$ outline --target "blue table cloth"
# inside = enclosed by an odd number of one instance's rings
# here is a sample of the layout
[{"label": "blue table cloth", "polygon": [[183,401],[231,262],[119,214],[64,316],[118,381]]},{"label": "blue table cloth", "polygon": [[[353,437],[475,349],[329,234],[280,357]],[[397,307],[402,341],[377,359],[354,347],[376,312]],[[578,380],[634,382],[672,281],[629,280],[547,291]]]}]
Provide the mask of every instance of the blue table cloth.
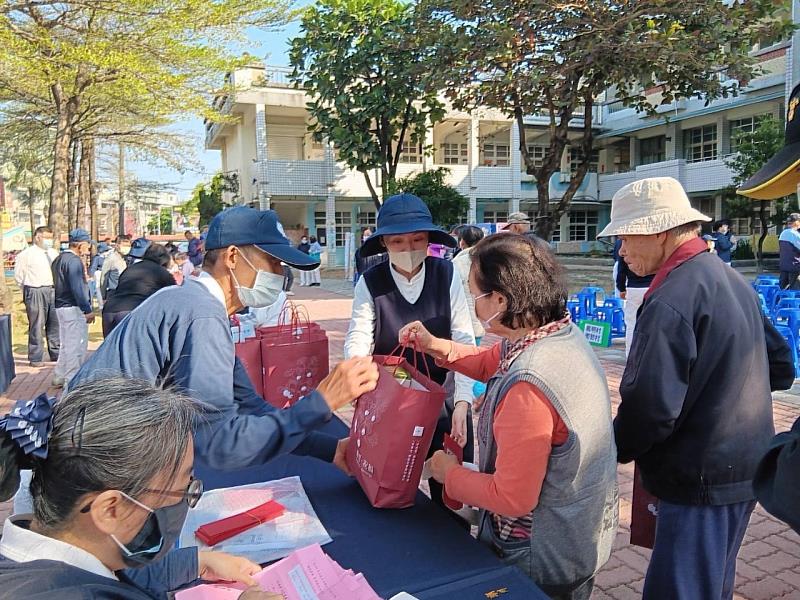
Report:
[{"label": "blue table cloth", "polygon": [[[324,550],[343,567],[362,572],[379,595],[386,599],[403,590],[424,599],[457,598],[461,600],[482,599],[496,597],[505,600],[548,600],[534,583],[515,568],[506,566],[490,549],[478,542],[443,509],[434,504],[420,492],[414,507],[401,510],[375,509],[370,505],[357,482],[343,474],[334,466],[309,457],[287,456],[262,466],[240,471],[223,473],[196,466],[196,476],[202,479],[207,489],[235,486],[298,475],[316,511],[333,540]],[[324,428],[326,432],[339,437],[346,437],[348,429],[341,421],[335,419]]]}]

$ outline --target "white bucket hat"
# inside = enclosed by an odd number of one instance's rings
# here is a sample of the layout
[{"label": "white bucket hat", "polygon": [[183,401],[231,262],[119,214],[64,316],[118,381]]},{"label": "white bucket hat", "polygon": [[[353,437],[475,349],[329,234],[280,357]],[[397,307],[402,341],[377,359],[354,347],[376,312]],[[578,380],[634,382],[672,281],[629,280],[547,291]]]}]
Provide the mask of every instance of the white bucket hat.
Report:
[{"label": "white bucket hat", "polygon": [[620,189],[612,198],[611,213],[611,221],[597,237],[603,237],[621,235],[650,235],[660,233],[688,223],[699,221],[707,222],[713,220],[693,208],[680,182],[670,177],[656,177],[643,179],[629,184]]}]

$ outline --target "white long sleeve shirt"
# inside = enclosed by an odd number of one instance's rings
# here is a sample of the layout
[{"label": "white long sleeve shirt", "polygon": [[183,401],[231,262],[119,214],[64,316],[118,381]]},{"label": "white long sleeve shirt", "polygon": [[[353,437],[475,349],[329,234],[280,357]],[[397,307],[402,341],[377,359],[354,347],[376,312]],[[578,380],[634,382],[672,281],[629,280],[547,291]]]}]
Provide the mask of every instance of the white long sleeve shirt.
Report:
[{"label": "white long sleeve shirt", "polygon": [[[355,286],[351,323],[345,340],[344,353],[346,358],[370,356],[374,345],[375,315],[374,301],[363,276]],[[475,345],[475,340],[470,313],[460,275],[454,267],[450,290],[451,322],[451,339],[457,343]],[[410,280],[396,272],[393,265],[390,269],[391,275],[401,294],[409,303],[414,304],[419,299],[424,287],[426,269],[424,263],[421,271]],[[455,373],[455,384],[454,402],[465,401],[471,404],[473,399],[472,390],[474,384],[471,378]]]},{"label": "white long sleeve shirt", "polygon": [[21,287],[25,286],[32,287],[53,286],[52,262],[58,257],[58,253],[53,249],[43,249],[35,244],[20,252],[15,261],[14,278],[17,284]]}]

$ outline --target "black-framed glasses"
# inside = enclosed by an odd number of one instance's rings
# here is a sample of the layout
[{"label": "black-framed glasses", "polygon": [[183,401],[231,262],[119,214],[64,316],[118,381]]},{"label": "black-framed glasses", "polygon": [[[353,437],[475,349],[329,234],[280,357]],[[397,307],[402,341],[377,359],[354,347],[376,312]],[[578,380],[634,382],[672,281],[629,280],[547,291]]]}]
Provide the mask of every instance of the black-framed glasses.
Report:
[{"label": "black-framed glasses", "polygon": [[[204,486],[202,480],[191,478],[186,490],[181,492],[150,489],[145,489],[143,492],[159,494],[165,496],[177,497],[185,499],[190,508],[196,507],[204,492]],[[89,513],[93,501],[80,510],[82,514]],[[152,511],[150,508],[129,497],[123,491],[123,494],[134,502],[142,507]]]}]

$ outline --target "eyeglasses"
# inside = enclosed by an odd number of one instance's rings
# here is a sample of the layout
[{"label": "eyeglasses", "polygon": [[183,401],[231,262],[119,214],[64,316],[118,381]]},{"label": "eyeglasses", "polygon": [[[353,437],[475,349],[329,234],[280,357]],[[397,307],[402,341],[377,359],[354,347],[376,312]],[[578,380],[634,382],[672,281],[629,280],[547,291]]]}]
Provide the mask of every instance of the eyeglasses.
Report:
[{"label": "eyeglasses", "polygon": [[[181,492],[163,490],[147,489],[143,492],[159,494],[164,496],[177,497],[186,500],[190,508],[194,508],[198,503],[204,492],[204,486],[202,480],[191,478],[186,490]],[[88,513],[91,508],[93,501],[79,511],[83,514]],[[138,504],[138,501],[133,500]]]}]

